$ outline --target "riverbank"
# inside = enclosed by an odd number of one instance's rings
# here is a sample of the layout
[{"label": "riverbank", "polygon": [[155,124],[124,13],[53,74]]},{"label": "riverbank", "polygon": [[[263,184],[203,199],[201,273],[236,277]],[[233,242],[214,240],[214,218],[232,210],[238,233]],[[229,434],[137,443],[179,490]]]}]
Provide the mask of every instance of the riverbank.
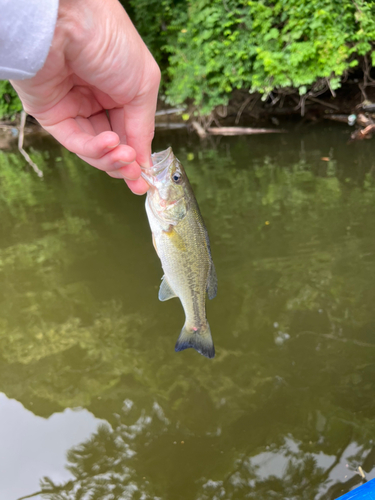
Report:
[{"label": "riverbank", "polygon": [[328,120],[344,123],[352,128],[352,139],[358,139],[369,138],[375,127],[375,88],[367,85],[357,80],[352,80],[343,84],[341,88],[334,92],[328,88],[322,93],[309,93],[300,97],[296,91],[272,93],[264,100],[260,93],[250,94],[245,91],[238,91],[234,92],[227,106],[219,106],[208,116],[202,117],[194,107],[163,109],[163,102],[159,103],[159,110],[156,119],[156,127],[175,128],[189,126],[203,138],[207,135],[236,135],[275,132],[282,132],[286,122],[292,121],[300,125]]},{"label": "riverbank", "polygon": [[[208,135],[241,135],[285,132],[284,126],[292,120],[298,126],[328,120],[335,121],[347,124],[352,129],[351,138],[354,140],[370,138],[375,130],[375,88],[357,80],[350,80],[343,84],[341,88],[334,92],[328,88],[319,95],[310,93],[300,96],[294,91],[285,91],[278,93],[270,93],[266,99],[259,93],[250,94],[246,91],[238,91],[234,92],[227,106],[219,106],[208,116],[202,116],[197,109],[191,106],[173,108],[165,105],[164,100],[160,98],[155,119],[156,129],[170,129],[189,128],[203,139]],[[13,120],[0,121],[0,149],[7,149],[15,146],[19,134],[20,122],[20,115],[16,115]],[[33,138],[46,133],[33,118],[29,115],[24,132],[28,143],[32,142]]]}]

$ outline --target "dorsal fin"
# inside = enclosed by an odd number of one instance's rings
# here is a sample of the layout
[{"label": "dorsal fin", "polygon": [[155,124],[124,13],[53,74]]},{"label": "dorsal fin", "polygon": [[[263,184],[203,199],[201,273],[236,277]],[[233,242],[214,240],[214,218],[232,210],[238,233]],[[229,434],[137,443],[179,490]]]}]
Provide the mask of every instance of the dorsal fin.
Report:
[{"label": "dorsal fin", "polygon": [[217,281],[217,277],[215,267],[211,257],[210,264],[210,268],[207,283],[207,291],[208,297],[210,300],[216,297],[217,293],[217,288],[218,284]]},{"label": "dorsal fin", "polygon": [[212,258],[209,238],[207,230],[204,224],[203,219],[199,211],[199,215],[204,231],[205,239],[209,256],[210,262],[210,267],[207,282],[207,286],[206,288],[208,296],[210,300],[216,297],[217,293],[218,282],[217,277],[216,270]]}]

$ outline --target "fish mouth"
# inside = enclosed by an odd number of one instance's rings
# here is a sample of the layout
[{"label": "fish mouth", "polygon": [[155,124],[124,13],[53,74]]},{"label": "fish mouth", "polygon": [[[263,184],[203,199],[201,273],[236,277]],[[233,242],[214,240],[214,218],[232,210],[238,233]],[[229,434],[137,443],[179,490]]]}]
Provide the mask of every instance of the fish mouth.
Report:
[{"label": "fish mouth", "polygon": [[153,165],[151,168],[153,170],[159,170],[160,168],[164,168],[170,165],[174,158],[173,152],[171,147],[170,147],[166,149],[166,150],[154,153],[151,156],[152,161]]},{"label": "fish mouth", "polygon": [[141,175],[144,180],[151,186],[155,186],[155,180],[159,174],[170,166],[174,159],[174,155],[171,146],[165,150],[151,154],[152,166],[147,168],[141,166]]}]

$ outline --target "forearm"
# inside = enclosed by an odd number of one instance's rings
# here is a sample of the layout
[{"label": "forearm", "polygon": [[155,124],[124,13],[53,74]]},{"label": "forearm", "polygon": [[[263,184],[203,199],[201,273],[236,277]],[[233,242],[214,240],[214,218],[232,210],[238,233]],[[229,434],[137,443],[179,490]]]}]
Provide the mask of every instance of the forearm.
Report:
[{"label": "forearm", "polygon": [[2,0],[0,22],[0,79],[15,79],[19,80],[31,78],[41,69],[47,57],[52,42],[58,11],[58,0]]}]

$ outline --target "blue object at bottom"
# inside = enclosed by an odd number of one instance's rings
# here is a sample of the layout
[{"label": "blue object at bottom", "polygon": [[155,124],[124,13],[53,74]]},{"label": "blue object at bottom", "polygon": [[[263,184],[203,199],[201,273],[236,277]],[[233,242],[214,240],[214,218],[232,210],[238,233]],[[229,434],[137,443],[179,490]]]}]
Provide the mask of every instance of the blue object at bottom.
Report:
[{"label": "blue object at bottom", "polygon": [[375,479],[374,479],[360,486],[354,490],[336,499],[337,500],[375,500]]}]

